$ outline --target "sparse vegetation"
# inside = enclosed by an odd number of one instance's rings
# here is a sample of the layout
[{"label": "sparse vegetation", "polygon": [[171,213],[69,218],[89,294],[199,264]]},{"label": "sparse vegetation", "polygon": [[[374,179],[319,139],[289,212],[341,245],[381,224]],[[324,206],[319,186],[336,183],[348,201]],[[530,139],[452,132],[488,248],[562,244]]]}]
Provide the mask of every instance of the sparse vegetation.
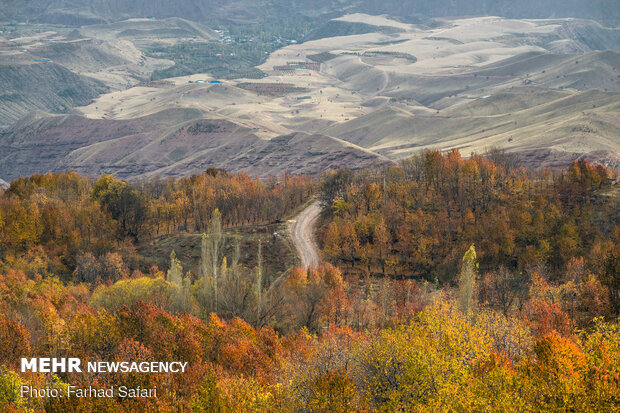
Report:
[{"label": "sparse vegetation", "polygon": [[379,32],[386,34],[391,34],[400,32],[402,30],[398,28],[389,26],[376,26],[369,24],[357,22],[352,22],[336,20],[330,20],[312,31],[305,36],[304,40],[307,41],[340,36],[346,36],[360,34]]},{"label": "sparse vegetation", "polygon": [[305,88],[297,87],[293,84],[281,83],[250,83],[246,82],[237,84],[237,87],[255,92],[260,95],[275,96],[281,96],[294,93],[304,93],[310,91]]},{"label": "sparse vegetation", "polygon": [[169,59],[175,62],[174,66],[167,69],[155,71],[152,76],[153,80],[199,73],[209,73],[216,77],[220,77],[228,79],[241,78],[253,78],[260,79],[266,75],[254,67],[262,64],[271,52],[291,42],[300,40],[311,26],[306,23],[296,24],[284,21],[272,26],[228,24],[223,28],[220,41],[214,42],[199,43],[191,42],[179,43],[172,45],[154,45],[146,49],[147,56]]},{"label": "sparse vegetation", "polygon": [[307,58],[311,60],[319,63],[323,63],[335,58],[338,56],[329,52],[320,52],[322,53],[308,55]]}]

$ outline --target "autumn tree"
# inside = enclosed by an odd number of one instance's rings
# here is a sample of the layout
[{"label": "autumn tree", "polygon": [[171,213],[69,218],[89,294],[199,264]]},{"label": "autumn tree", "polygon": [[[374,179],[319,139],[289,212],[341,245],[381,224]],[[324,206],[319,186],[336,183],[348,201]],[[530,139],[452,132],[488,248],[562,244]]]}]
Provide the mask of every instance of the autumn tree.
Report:
[{"label": "autumn tree", "polygon": [[26,407],[26,402],[21,396],[21,388],[24,384],[24,382],[16,372],[8,369],[3,364],[0,368],[0,407],[7,412],[16,411],[14,412],[23,411]]},{"label": "autumn tree", "polygon": [[167,274],[167,280],[177,288],[174,294],[174,308],[176,312],[187,312],[191,311],[192,307],[191,282],[189,276],[184,276],[183,272],[183,268],[180,261],[176,258],[176,254],[173,249],[170,256],[170,267]]},{"label": "autumn tree", "polygon": [[463,257],[461,270],[460,272],[458,293],[460,309],[465,313],[467,313],[473,308],[474,302],[474,297],[476,278],[476,274],[478,266],[476,259],[476,252],[473,244]]},{"label": "autumn tree", "polygon": [[323,179],[320,191],[320,199],[323,209],[331,208],[335,200],[339,199],[343,199],[348,185],[352,181],[353,177],[352,172],[346,169],[341,169],[336,172],[328,173],[326,177]]},{"label": "autumn tree", "polygon": [[95,182],[92,192],[93,198],[100,202],[109,212],[114,220],[119,221],[120,229],[120,238],[128,236],[137,240],[141,234],[142,229],[147,217],[147,211],[145,201],[142,193],[135,189],[132,189],[129,184],[110,175],[104,175]]},{"label": "autumn tree", "polygon": [[289,307],[291,312],[291,316],[297,318],[299,324],[307,327],[316,330],[320,327],[318,323],[321,318],[321,312],[328,296],[330,292],[341,288],[344,282],[340,271],[329,264],[325,264],[313,269],[313,268],[306,270],[298,268],[293,269],[286,281],[286,286],[289,291]]},{"label": "autumn tree", "polygon": [[[201,252],[201,269],[205,289],[210,283],[213,287],[213,308],[217,313],[218,305],[218,267],[220,263],[222,244],[221,215],[218,209],[213,211],[211,220],[209,223],[208,232],[202,237]],[[211,278],[211,283],[207,282],[207,277]],[[203,293],[206,295],[206,291]]]},{"label": "autumn tree", "polygon": [[263,283],[263,266],[262,243],[259,239],[258,246],[257,258],[256,279],[256,299],[257,301],[256,306],[257,326],[261,318],[262,307]]},{"label": "autumn tree", "polygon": [[519,310],[527,299],[529,278],[525,272],[514,270],[510,270],[505,267],[500,267],[497,271],[487,272],[482,278],[479,288],[479,301],[500,310],[507,318],[513,310]]},{"label": "autumn tree", "polygon": [[606,286],[609,294],[609,301],[615,315],[620,314],[620,248],[616,248],[608,254],[601,278],[601,282]]}]

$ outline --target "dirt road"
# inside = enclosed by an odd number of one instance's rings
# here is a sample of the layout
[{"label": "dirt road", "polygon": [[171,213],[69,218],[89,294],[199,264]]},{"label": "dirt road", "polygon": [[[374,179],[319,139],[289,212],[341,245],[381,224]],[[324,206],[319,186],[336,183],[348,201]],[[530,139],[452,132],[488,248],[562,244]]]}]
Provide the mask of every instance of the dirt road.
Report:
[{"label": "dirt road", "polygon": [[301,260],[301,264],[303,268],[316,267],[320,262],[317,243],[315,239],[314,232],[316,221],[320,213],[320,207],[318,202],[314,202],[293,219],[288,221],[288,227],[293,241],[297,249]]},{"label": "dirt road", "polygon": [[387,71],[383,71],[383,84],[379,91],[378,90],[377,95],[381,95],[385,90],[389,84],[390,79],[389,74]]}]

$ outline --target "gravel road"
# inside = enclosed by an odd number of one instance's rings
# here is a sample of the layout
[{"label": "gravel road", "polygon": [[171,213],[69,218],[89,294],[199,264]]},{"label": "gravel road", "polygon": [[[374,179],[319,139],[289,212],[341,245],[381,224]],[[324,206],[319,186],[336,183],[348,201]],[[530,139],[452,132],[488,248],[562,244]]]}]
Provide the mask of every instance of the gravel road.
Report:
[{"label": "gravel road", "polygon": [[314,234],[315,225],[321,210],[318,201],[309,206],[293,219],[288,221],[289,230],[301,260],[301,264],[303,268],[316,267],[320,262],[317,245]]}]

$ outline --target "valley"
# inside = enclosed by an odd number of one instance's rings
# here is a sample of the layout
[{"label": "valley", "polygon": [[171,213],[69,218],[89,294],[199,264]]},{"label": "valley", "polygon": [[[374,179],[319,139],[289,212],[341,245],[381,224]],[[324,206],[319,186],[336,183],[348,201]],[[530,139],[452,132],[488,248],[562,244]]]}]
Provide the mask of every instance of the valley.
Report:
[{"label": "valley", "polygon": [[[593,21],[573,19],[519,20],[492,17],[437,19],[435,27],[400,22],[387,17],[357,13],[340,17],[306,41],[292,41],[269,54],[255,69],[261,76],[226,78],[207,72],[159,79],[158,71],[184,64],[160,58],[147,50],[185,44],[214,45],[201,59],[224,59],[218,45],[233,45],[253,38],[234,37],[185,19],[134,19],[70,30],[24,28],[21,37],[5,36],[1,82],[5,85],[0,115],[5,130],[0,131],[0,176],[7,180],[37,172],[72,170],[91,175],[111,172],[125,179],[196,174],[210,166],[264,177],[284,173],[315,173],[345,165],[357,168],[390,164],[424,149],[459,149],[464,154],[484,152],[497,146],[516,153],[527,166],[562,167],[581,156],[617,168],[619,159],[620,33]],[[47,76],[48,91],[25,87],[19,76]],[[27,160],[41,157],[42,161],[34,165]],[[194,62],[183,70],[198,70]]]}]

